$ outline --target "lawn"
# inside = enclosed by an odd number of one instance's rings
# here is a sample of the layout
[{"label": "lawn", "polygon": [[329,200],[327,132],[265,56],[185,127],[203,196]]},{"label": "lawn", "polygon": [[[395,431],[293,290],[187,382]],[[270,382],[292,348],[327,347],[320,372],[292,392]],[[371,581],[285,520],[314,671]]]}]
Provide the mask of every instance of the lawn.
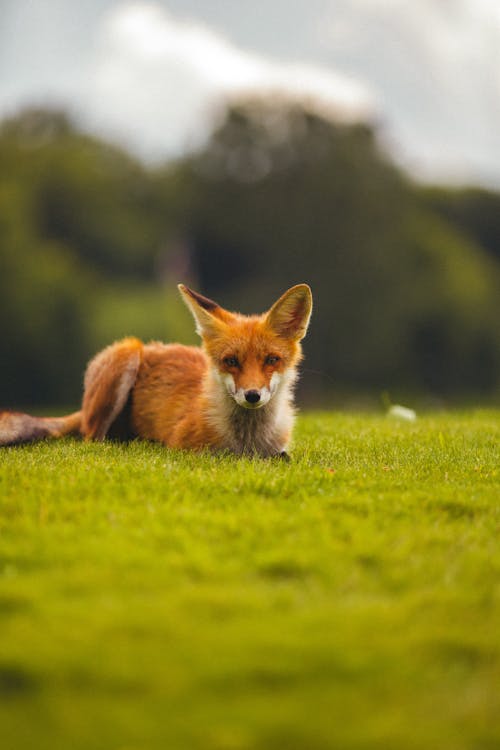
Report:
[{"label": "lawn", "polygon": [[499,411],[426,415],[409,424],[380,416],[312,413],[299,418],[292,463],[174,452],[152,443],[85,444],[72,440],[5,449],[0,451],[0,746],[5,750],[310,750],[365,748],[385,750],[492,750],[500,746],[500,574]]}]

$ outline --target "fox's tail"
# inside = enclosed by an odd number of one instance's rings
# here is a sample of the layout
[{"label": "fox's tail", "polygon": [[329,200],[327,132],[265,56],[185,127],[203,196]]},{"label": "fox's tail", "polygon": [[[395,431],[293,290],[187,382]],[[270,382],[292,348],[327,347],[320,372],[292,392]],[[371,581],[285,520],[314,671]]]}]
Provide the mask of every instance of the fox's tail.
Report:
[{"label": "fox's tail", "polygon": [[5,446],[31,442],[48,438],[59,438],[67,435],[80,434],[82,415],[81,411],[62,417],[36,417],[21,413],[5,411],[0,411],[0,446]]}]

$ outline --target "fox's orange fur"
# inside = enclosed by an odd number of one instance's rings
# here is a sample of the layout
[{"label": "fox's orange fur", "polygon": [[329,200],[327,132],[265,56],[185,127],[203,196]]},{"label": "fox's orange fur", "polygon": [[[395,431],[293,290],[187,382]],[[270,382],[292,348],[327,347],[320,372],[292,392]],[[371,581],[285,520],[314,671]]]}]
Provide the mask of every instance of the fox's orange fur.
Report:
[{"label": "fox's orange fur", "polygon": [[300,342],[306,332],[312,307],[311,291],[307,285],[301,284],[290,289],[262,316],[246,316],[226,311],[216,303],[179,284],[179,289],[194,318],[203,343],[202,347],[155,343],[145,345],[136,338],[128,338],[109,346],[92,359],[85,374],[82,409],[74,414],[59,418],[38,418],[11,412],[0,412],[0,445],[9,445],[38,439],[79,433],[87,439],[102,440],[107,436],[138,437],[159,441],[171,447],[193,449],[206,447],[231,451],[237,454],[268,456],[283,454],[290,439],[294,416],[292,399],[298,364],[302,356]]}]

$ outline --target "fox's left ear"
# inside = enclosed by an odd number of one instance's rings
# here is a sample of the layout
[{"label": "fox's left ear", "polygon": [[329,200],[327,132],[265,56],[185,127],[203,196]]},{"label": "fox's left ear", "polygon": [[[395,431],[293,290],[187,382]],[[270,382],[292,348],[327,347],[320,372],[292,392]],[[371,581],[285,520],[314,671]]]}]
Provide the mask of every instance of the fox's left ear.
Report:
[{"label": "fox's left ear", "polygon": [[277,334],[283,337],[299,341],[305,336],[308,326],[312,310],[312,293],[310,287],[306,284],[299,284],[291,288],[280,297],[267,314],[267,323]]},{"label": "fox's left ear", "polygon": [[195,320],[197,333],[201,336],[214,336],[223,327],[224,321],[224,317],[227,313],[216,302],[194,291],[182,284],[178,284],[178,288],[184,301],[191,312]]}]

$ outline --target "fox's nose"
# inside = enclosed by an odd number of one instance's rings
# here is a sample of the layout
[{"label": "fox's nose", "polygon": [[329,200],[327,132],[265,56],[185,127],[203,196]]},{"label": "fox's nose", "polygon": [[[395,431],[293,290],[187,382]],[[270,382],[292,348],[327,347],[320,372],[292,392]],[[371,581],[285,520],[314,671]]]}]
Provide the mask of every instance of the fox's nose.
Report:
[{"label": "fox's nose", "polygon": [[259,391],[255,389],[252,389],[245,391],[245,398],[248,403],[254,404],[258,402],[259,402],[261,396]]}]

